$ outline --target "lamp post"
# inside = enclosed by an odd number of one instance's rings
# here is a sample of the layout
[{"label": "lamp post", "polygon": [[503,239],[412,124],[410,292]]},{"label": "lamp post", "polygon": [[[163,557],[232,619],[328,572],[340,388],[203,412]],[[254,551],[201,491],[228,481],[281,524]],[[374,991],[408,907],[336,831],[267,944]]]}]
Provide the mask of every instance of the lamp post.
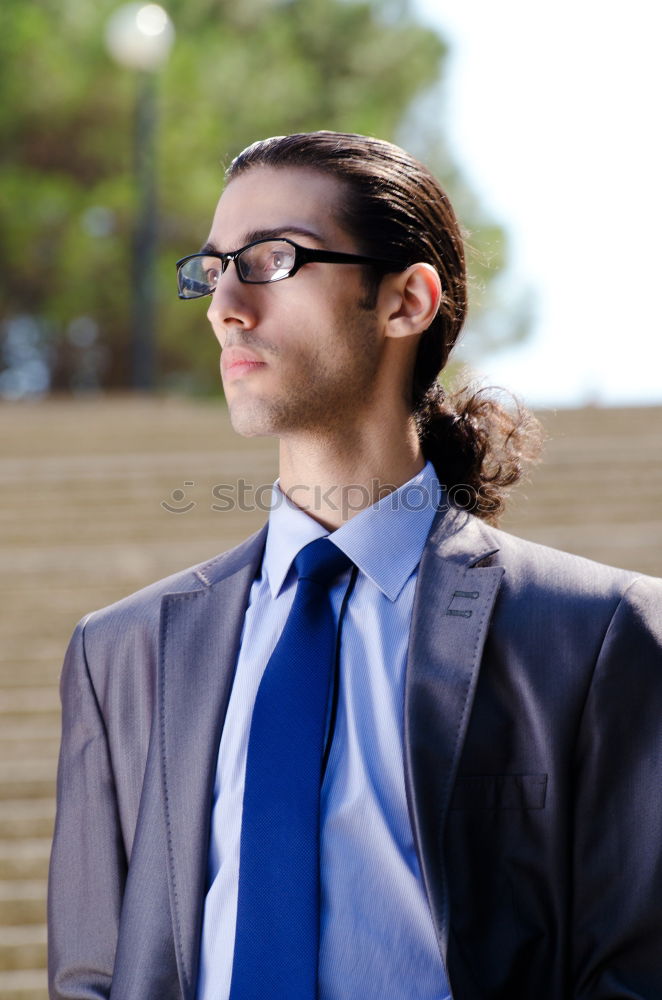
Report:
[{"label": "lamp post", "polygon": [[128,3],[117,9],[109,19],[106,29],[106,46],[117,63],[137,71],[137,83],[134,132],[134,166],[137,203],[132,247],[133,281],[131,365],[132,383],[135,389],[148,390],[154,386],[154,305],[154,268],[157,232],[157,214],[155,172],[156,91],[155,73],[167,60],[174,38],[174,28],[166,11],[156,3]]}]

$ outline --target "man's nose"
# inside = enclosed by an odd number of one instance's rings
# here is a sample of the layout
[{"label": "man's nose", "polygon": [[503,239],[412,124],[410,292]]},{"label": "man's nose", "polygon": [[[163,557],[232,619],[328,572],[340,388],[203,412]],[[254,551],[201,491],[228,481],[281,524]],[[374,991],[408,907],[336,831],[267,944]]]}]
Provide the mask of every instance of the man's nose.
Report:
[{"label": "man's nose", "polygon": [[244,329],[251,329],[257,324],[256,301],[255,289],[249,284],[243,283],[239,279],[234,262],[229,262],[227,268],[219,277],[206,314],[222,347],[227,333],[230,328],[239,326]]}]

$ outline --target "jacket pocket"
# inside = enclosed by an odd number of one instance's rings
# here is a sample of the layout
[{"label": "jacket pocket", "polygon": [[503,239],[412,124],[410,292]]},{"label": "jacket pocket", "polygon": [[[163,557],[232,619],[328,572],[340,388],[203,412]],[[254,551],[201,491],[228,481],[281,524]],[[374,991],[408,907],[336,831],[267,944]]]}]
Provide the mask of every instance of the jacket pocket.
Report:
[{"label": "jacket pocket", "polygon": [[545,805],[547,782],[547,774],[507,774],[505,775],[459,775],[456,781],[451,801],[451,809],[457,810],[496,809],[525,810],[530,809],[543,809]]}]

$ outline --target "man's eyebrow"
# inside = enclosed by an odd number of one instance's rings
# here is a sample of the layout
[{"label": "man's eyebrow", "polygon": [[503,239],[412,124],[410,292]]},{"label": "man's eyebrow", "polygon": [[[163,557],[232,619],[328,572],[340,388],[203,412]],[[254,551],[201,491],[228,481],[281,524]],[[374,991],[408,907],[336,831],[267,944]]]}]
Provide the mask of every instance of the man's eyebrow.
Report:
[{"label": "man's eyebrow", "polygon": [[[287,235],[310,237],[320,243],[325,243],[320,235],[312,230],[301,226],[293,225],[282,225],[284,226],[268,229],[258,229],[250,231],[244,234],[240,246],[244,246],[259,240],[277,238]],[[207,242],[199,251],[201,253],[219,253],[221,252],[215,244],[211,242]]]}]

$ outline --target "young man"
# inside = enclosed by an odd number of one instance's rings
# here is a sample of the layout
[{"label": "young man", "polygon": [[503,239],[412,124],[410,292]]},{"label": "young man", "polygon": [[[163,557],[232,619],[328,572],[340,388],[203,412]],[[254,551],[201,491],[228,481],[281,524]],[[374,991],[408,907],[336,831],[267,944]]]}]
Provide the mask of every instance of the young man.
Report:
[{"label": "young man", "polygon": [[490,527],[527,446],[527,424],[481,395],[446,399],[436,383],[465,318],[466,286],[461,235],[446,196],[426,169],[398,147],[367,137],[322,132],[267,140],[251,146],[232,163],[205,248],[178,264],[180,297],[209,296],[208,317],[220,345],[222,380],[233,426],[239,434],[279,436],[280,474],[268,526],[237,548],[87,617],[75,631],[62,674],[63,733],[50,887],[50,987],[52,998],[136,1000],[445,1000],[608,1000],[662,997],[662,646],[661,583],[524,542]]}]

